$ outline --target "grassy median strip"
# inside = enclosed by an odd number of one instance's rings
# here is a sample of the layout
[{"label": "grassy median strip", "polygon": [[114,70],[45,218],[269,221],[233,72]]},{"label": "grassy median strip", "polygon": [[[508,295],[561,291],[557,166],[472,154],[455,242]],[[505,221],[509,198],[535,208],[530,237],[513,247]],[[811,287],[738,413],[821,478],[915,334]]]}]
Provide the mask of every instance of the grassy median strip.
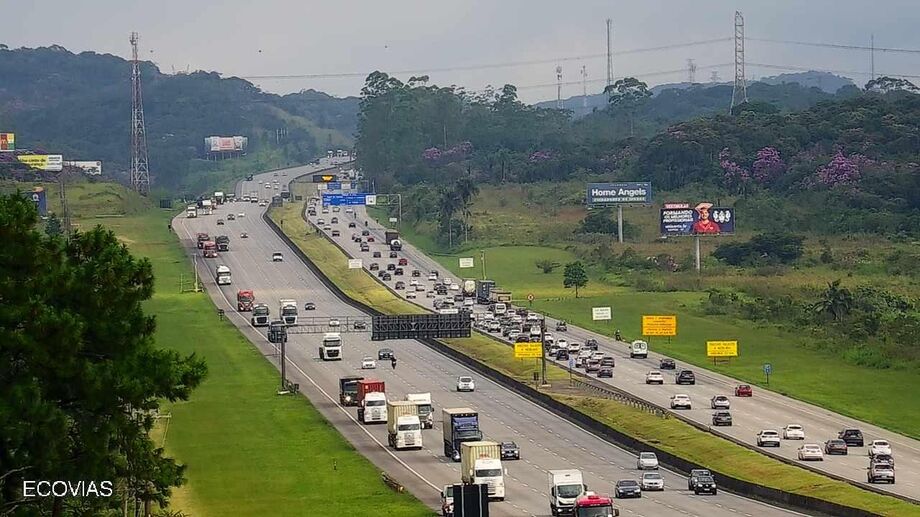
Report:
[{"label": "grassy median strip", "polygon": [[100,223],[112,229],[134,254],[150,258],[156,277],[156,292],[145,308],[157,318],[156,340],[160,346],[184,353],[195,352],[206,359],[209,371],[206,381],[193,393],[190,401],[162,409],[172,417],[154,435],[157,445],[164,443],[169,454],[188,466],[188,484],[176,491],[170,508],[195,516],[259,515],[283,516],[372,515],[429,516],[434,513],[410,494],[396,494],[383,483],[377,468],[361,455],[302,397],[277,397],[278,373],[252,344],[228,321],[219,321],[213,304],[205,293],[179,293],[180,275],[189,282],[194,276],[188,261],[173,235],[167,231],[168,214],[151,210],[141,215],[114,219],[86,219],[80,222],[86,228]]},{"label": "grassy median strip", "polygon": [[[664,419],[613,401],[593,397],[567,395],[554,389],[550,395],[584,413],[609,425],[613,428],[682,457],[735,477],[778,489],[831,501],[883,515],[920,516],[920,507],[892,497],[878,495],[806,470],[786,464],[699,430],[675,418]],[[397,297],[362,270],[348,270],[346,256],[335,246],[314,232],[301,217],[302,206],[293,203],[271,210],[271,217],[276,221],[284,220],[283,229],[319,268],[348,295],[385,313],[418,313],[418,307]],[[488,338],[476,335],[472,338],[443,340],[450,346],[504,373],[523,381],[530,379],[533,365],[514,359],[509,347]],[[549,363],[546,375],[552,380],[566,379],[569,373]],[[294,184],[294,193],[303,193],[302,185]]]}]

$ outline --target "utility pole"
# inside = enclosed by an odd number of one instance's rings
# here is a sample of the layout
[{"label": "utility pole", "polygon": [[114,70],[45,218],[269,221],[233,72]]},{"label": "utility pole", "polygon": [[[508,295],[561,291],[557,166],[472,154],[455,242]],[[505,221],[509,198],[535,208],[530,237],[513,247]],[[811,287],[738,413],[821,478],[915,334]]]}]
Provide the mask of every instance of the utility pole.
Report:
[{"label": "utility pole", "polygon": [[583,107],[586,111],[587,107],[587,101],[586,84],[587,76],[586,67],[584,64],[581,68],[581,72],[583,85]]},{"label": "utility pole", "polygon": [[561,95],[562,85],[562,66],[558,64],[556,68],[557,88],[557,98],[556,109],[563,109],[563,103]]},{"label": "utility pole", "polygon": [[874,53],[874,34],[870,34],[870,80],[875,80]]},{"label": "utility pole", "polygon": [[129,40],[132,46],[132,120],[131,124],[132,138],[132,156],[130,172],[130,179],[132,188],[143,196],[149,195],[150,182],[145,124],[144,119],[138,51],[138,32],[132,32]]},{"label": "utility pole", "polygon": [[71,225],[69,212],[66,199],[66,181],[65,174],[63,171],[58,175],[59,187],[59,194],[62,214],[61,223],[63,227],[64,235],[68,237],[71,235]]},{"label": "utility pole", "polygon": [[691,85],[696,83],[695,76],[697,70],[697,66],[692,58],[688,59],[687,60],[688,81]]},{"label": "utility pole", "polygon": [[734,25],[734,39],[735,47],[734,54],[735,74],[730,113],[736,105],[742,104],[748,102],[746,90],[745,67],[744,44],[744,20],[741,12],[736,10]]},{"label": "utility pole", "polygon": [[[607,57],[606,82],[606,86],[605,90],[608,92],[613,83],[613,76],[614,72],[613,68],[612,45],[612,19],[608,18],[606,20],[606,35],[607,47],[606,51]],[[609,99],[609,92],[608,94]]]},{"label": "utility pole", "polygon": [[486,275],[485,250],[480,250],[480,258],[482,273],[482,280],[485,280],[487,278]]}]

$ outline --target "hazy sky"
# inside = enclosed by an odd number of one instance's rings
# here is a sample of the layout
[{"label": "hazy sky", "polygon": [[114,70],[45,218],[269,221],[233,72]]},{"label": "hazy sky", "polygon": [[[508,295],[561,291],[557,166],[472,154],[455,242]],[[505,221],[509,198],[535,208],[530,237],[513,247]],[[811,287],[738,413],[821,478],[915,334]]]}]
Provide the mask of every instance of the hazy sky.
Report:
[{"label": "hazy sky", "polygon": [[[477,91],[487,85],[517,84],[524,101],[555,98],[555,59],[589,55],[561,62],[564,82],[563,96],[581,94],[581,66],[587,67],[588,92],[601,90],[606,67],[605,53],[605,18],[613,18],[615,52],[729,37],[733,34],[734,10],[744,12],[747,37],[860,45],[866,45],[874,32],[876,47],[920,48],[920,1],[791,0],[751,1],[710,0],[574,1],[523,0],[483,1],[394,0],[389,2],[345,0],[326,1],[262,0],[164,0],[139,2],[128,0],[0,0],[0,42],[13,48],[59,44],[75,52],[87,50],[129,57],[128,33],[139,31],[142,57],[158,64],[162,71],[200,69],[241,76],[357,73],[361,76],[336,78],[252,79],[265,90],[281,93],[313,88],[337,95],[358,95],[366,73],[373,71],[425,70],[540,60],[550,61],[522,66],[435,72],[429,73],[434,84],[458,84]],[[712,44],[614,56],[615,76],[633,75],[653,84],[686,80],[687,58],[696,61],[698,82],[706,82],[715,68],[723,81],[732,77],[733,67],[708,68],[733,62],[733,43],[724,41]],[[753,63],[868,73],[868,52],[747,41],[748,78],[784,72],[752,65]],[[920,54],[876,53],[876,72],[920,75]],[[848,74],[863,85],[867,75]]]}]

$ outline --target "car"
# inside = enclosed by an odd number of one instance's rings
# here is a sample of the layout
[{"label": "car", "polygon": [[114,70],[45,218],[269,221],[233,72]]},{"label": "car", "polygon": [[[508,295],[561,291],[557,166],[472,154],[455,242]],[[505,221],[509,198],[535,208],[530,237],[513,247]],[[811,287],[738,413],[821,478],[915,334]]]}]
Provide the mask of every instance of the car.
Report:
[{"label": "car", "polygon": [[454,291],[459,291],[461,290],[461,286],[458,284],[454,283],[449,285],[449,290]]},{"label": "car", "polygon": [[240,235],[240,238],[248,238],[248,233],[244,232],[243,231]]},{"label": "car", "polygon": [[457,382],[456,390],[459,392],[464,391],[471,392],[475,390],[475,384],[473,378],[469,376],[459,376]]},{"label": "car", "polygon": [[889,455],[881,454],[870,457],[870,467],[875,464],[885,464],[894,467],[894,460],[893,456]]},{"label": "car", "polygon": [[556,323],[555,327],[555,331],[560,332],[566,332],[567,330],[567,325],[565,321],[561,320]]},{"label": "car", "polygon": [[244,218],[246,214],[243,212],[239,212],[237,215],[237,217],[242,218]]},{"label": "car", "polygon": [[827,455],[833,455],[837,454],[846,455],[848,454],[848,450],[846,442],[840,439],[832,439],[824,442],[824,453]]},{"label": "car", "polygon": [[520,460],[520,448],[515,442],[511,441],[504,441],[500,443],[501,451],[501,460]]},{"label": "car", "polygon": [[732,417],[730,412],[726,411],[717,411],[712,414],[712,426],[732,426]]},{"label": "car", "polygon": [[385,281],[389,281],[392,280],[392,277],[390,273],[388,272],[383,272],[383,274],[381,278]]},{"label": "car", "polygon": [[692,469],[688,478],[688,490],[694,490],[695,485],[701,477],[712,477],[711,472],[707,469]]},{"label": "car", "polygon": [[640,452],[640,453],[637,459],[637,469],[642,470],[657,470],[659,467],[659,462],[655,453],[653,452]]},{"label": "car", "polygon": [[223,219],[218,219],[217,221],[217,225],[224,225],[225,223]]},{"label": "car", "polygon": [[711,398],[711,409],[730,409],[730,402],[729,398],[723,395],[716,395]]},{"label": "car", "polygon": [[838,438],[844,440],[848,446],[864,447],[864,438],[862,433],[859,429],[851,428],[841,430],[838,434]]},{"label": "car", "polygon": [[332,217],[331,220],[331,224],[338,224],[338,218],[336,217]]},{"label": "car", "polygon": [[669,358],[661,358],[659,364],[659,369],[664,370],[671,370],[676,369],[676,364],[674,360]]},{"label": "car", "polygon": [[769,446],[778,447],[780,446],[780,435],[777,430],[762,430],[757,433],[756,442],[758,447],[765,447]]},{"label": "car", "polygon": [[349,207],[347,209],[346,207],[345,213],[352,214],[354,213],[354,209]]},{"label": "car", "polygon": [[331,225],[326,224],[323,228],[324,231],[331,231],[332,229]]},{"label": "car", "polygon": [[382,255],[380,251],[374,251],[372,254],[372,258],[382,258]]},{"label": "car", "polygon": [[397,267],[392,274],[400,276],[404,275],[404,269],[401,267]]},{"label": "car", "polygon": [[713,495],[717,495],[717,487],[714,478],[711,476],[699,476],[694,486],[693,490],[696,495],[703,493],[708,493]]},{"label": "car", "polygon": [[878,455],[892,455],[891,447],[888,441],[884,440],[873,440],[870,444],[868,450],[868,454],[870,457],[874,457]]},{"label": "car", "polygon": [[871,464],[867,470],[867,479],[868,483],[876,483],[884,481],[894,485],[895,481],[895,473],[893,465],[878,463],[876,464]]},{"label": "car", "polygon": [[362,320],[358,320],[353,323],[353,329],[356,330],[365,330],[367,329],[367,325],[366,321]]},{"label": "car", "polygon": [[420,285],[415,286],[415,290],[418,292],[426,292],[426,288],[422,285],[418,284]]},{"label": "car", "polygon": [[615,485],[615,498],[641,498],[641,488],[638,482],[631,479],[625,480],[618,480]]},{"label": "car", "polygon": [[375,238],[372,236],[368,236],[367,238],[367,242],[375,242]]},{"label": "car", "polygon": [[339,237],[340,235],[340,231],[338,230],[332,230],[331,235],[333,237]]},{"label": "car", "polygon": [[646,375],[645,384],[658,384],[663,385],[664,381],[663,375],[660,371],[656,370],[650,370]]},{"label": "car", "polygon": [[272,262],[279,262],[283,261],[283,254],[280,252],[276,252],[272,254]]},{"label": "car", "polygon": [[823,452],[821,447],[817,444],[802,444],[797,450],[797,456],[799,461],[823,461]]},{"label": "car", "polygon": [[356,228],[356,223],[354,222],[349,222],[347,227],[350,228]]},{"label": "car", "polygon": [[267,206],[268,205],[267,201],[263,200],[258,202],[258,206],[263,207]]},{"label": "car", "polygon": [[[434,298],[436,295],[437,294],[433,291],[427,291],[426,294],[426,298]],[[423,287],[422,289],[424,289]]]},{"label": "car", "polygon": [[397,252],[393,251],[390,251],[389,254],[389,258],[394,259],[392,258],[397,258],[398,256]]},{"label": "car", "polygon": [[691,400],[689,396],[685,394],[675,394],[670,397],[670,409],[691,409]]},{"label": "car", "polygon": [[[569,356],[569,354],[567,350],[563,348],[560,348],[557,353],[556,356],[556,360],[560,361],[564,360],[568,360]],[[525,338],[523,335],[520,337]],[[611,375],[612,378],[612,373]],[[611,371],[612,372],[612,368]]]},{"label": "car", "polygon": [[438,278],[436,274],[432,272],[428,276],[428,280],[431,281],[436,281]]},{"label": "car", "polygon": [[585,365],[585,369],[586,373],[594,373],[600,371],[600,366],[599,362],[589,359]]},{"label": "car", "polygon": [[361,235],[364,236],[369,236],[370,232],[369,231],[365,229],[366,230],[362,230]]},{"label": "car", "polygon": [[394,355],[393,349],[388,348],[379,348],[377,356],[379,360],[387,360],[391,359]]},{"label": "car", "polygon": [[397,281],[395,284],[394,288],[397,290],[404,290],[405,288],[405,282],[401,281]]},{"label": "car", "polygon": [[682,370],[675,376],[675,383],[679,385],[686,384],[695,385],[695,374],[690,370]]},{"label": "car", "polygon": [[386,268],[387,271],[393,271],[396,269],[396,265],[391,263],[392,264],[388,264]]},{"label": "car", "polygon": [[304,306],[304,310],[315,310],[316,308],[315,303],[311,302],[306,302]]},{"label": "car", "polygon": [[805,440],[805,434],[804,427],[798,424],[787,424],[783,429],[783,439],[788,440]]},{"label": "car", "polygon": [[379,263],[375,262],[374,262],[370,264],[369,269],[371,271],[379,271]]},{"label": "car", "polygon": [[335,318],[330,318],[328,321],[328,326],[331,327],[340,327],[341,323],[339,319]]},{"label": "car", "polygon": [[736,397],[752,397],[753,393],[752,387],[750,385],[742,384],[735,387],[734,393]]},{"label": "car", "polygon": [[598,370],[597,377],[600,378],[612,378],[613,376],[613,369],[608,367],[603,367]]},{"label": "car", "polygon": [[229,215],[228,213],[227,219],[228,221],[232,221],[235,220],[235,215],[231,213]]},{"label": "car", "polygon": [[317,225],[321,226],[325,225],[325,219],[323,218],[318,218],[317,221]]},{"label": "car", "polygon": [[421,275],[420,271],[416,269],[413,269],[411,273],[411,276],[414,277],[419,278]]},{"label": "car", "polygon": [[398,263],[398,265],[403,266],[407,266],[408,264],[408,262],[406,258],[399,258]]},{"label": "car", "polygon": [[332,210],[335,214],[336,213],[340,212],[340,208],[337,206],[333,206]]},{"label": "car", "polygon": [[361,369],[375,369],[377,365],[376,361],[373,357],[365,356],[362,360],[361,365]]},{"label": "car", "polygon": [[614,357],[610,356],[604,356],[600,361],[600,366],[603,367],[611,367],[611,368],[615,367],[615,361]]},{"label": "car", "polygon": [[664,480],[660,473],[656,472],[644,472],[640,479],[641,489],[644,491],[664,491]]},{"label": "car", "polygon": [[406,296],[407,299],[416,299],[417,297],[417,295],[415,291],[407,291]]},{"label": "car", "polygon": [[584,346],[589,349],[592,350],[597,351],[599,345],[597,340],[592,338],[588,338],[585,342]]}]

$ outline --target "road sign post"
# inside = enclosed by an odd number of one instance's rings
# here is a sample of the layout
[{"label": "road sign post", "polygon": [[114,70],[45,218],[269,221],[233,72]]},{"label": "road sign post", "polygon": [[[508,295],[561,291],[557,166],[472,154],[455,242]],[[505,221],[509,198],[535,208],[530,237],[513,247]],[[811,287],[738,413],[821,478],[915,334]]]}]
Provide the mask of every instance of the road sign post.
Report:
[{"label": "road sign post", "polygon": [[[531,293],[527,295],[527,298],[530,306],[532,309],[532,304],[534,299],[534,295]],[[545,325],[545,318],[544,320],[544,327]]]},{"label": "road sign post", "polygon": [[770,363],[765,363],[763,366],[763,371],[766,377],[766,384],[769,385],[769,379],[772,372],[772,364]]}]

